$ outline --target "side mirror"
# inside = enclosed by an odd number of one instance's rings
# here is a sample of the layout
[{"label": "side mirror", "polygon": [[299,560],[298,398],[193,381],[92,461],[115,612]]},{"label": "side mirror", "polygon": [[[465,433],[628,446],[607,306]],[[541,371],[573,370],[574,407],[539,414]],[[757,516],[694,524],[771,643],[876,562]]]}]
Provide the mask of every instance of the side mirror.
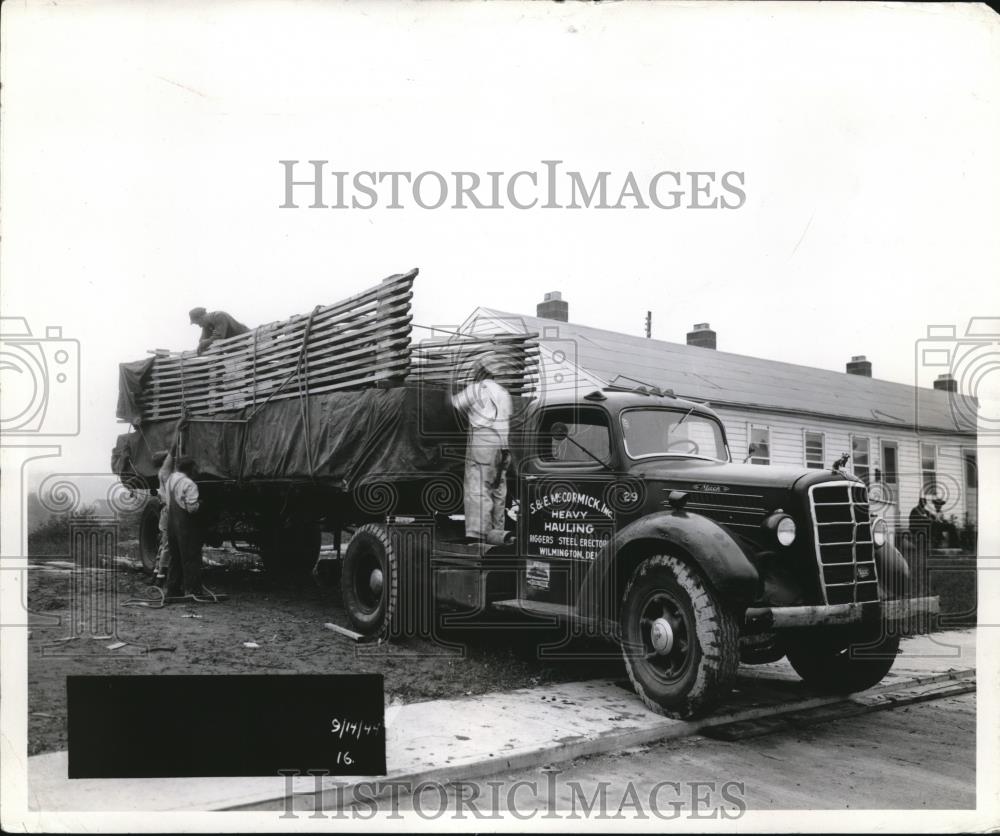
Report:
[{"label": "side mirror", "polygon": [[552,424],[550,431],[551,435],[555,441],[561,441],[567,438],[569,434],[568,428],[566,424],[562,422],[556,422]]},{"label": "side mirror", "polygon": [[748,456],[752,456],[753,454],[757,452],[757,443],[750,443],[748,447]]}]

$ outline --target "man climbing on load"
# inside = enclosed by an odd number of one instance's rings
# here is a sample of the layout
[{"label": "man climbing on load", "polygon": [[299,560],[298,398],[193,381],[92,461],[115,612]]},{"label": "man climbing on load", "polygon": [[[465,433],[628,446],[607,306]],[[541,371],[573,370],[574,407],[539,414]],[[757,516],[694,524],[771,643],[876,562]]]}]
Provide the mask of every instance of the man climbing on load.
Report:
[{"label": "man climbing on load", "polygon": [[249,328],[224,311],[217,311],[209,312],[203,307],[196,307],[189,312],[190,323],[198,326],[202,329],[197,348],[197,353],[202,354],[213,342],[247,333]]},{"label": "man climbing on load", "polygon": [[498,545],[508,541],[505,525],[506,477],[510,462],[510,456],[508,436],[512,405],[511,395],[497,379],[503,374],[503,364],[496,356],[489,355],[476,362],[472,382],[450,398],[453,408],[466,416],[469,423],[464,482],[464,505],[466,536],[468,540]]}]

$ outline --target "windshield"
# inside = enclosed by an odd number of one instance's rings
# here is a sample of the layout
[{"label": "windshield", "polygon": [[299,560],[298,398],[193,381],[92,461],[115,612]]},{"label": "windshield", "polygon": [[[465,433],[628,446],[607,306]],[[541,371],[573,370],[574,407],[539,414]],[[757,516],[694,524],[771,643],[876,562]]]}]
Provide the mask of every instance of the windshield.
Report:
[{"label": "windshield", "polygon": [[620,417],[626,451],[632,459],[659,456],[672,456],[693,457],[721,461],[729,461],[722,430],[718,422],[706,416],[692,412],[653,408],[638,408],[623,411]]}]

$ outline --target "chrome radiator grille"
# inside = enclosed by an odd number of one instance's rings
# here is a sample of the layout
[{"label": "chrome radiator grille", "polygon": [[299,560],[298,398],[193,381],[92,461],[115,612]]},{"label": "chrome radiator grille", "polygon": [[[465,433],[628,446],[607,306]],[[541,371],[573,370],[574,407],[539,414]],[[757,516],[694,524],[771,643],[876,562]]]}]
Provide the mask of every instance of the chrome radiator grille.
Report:
[{"label": "chrome radiator grille", "polygon": [[866,486],[852,482],[838,482],[815,485],[809,489],[810,508],[812,515],[817,559],[825,603],[836,604],[878,601],[878,584]]}]

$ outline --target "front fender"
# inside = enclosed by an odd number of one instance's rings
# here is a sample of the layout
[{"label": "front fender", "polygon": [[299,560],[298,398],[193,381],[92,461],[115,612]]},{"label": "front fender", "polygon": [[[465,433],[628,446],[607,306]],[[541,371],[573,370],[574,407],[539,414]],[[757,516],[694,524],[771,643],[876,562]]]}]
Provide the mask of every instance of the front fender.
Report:
[{"label": "front fender", "polygon": [[887,543],[880,549],[875,549],[875,558],[879,581],[879,596],[881,600],[885,600],[908,597],[910,593],[910,582],[911,574],[908,562],[895,547]]},{"label": "front fender", "polygon": [[722,527],[708,518],[681,510],[654,513],[636,520],[619,530],[609,545],[600,553],[583,581],[578,609],[583,615],[594,616],[595,602],[607,602],[599,608],[608,616],[608,607],[619,603],[608,599],[607,590],[615,590],[615,595],[620,597],[626,581],[640,560],[652,554],[667,552],[689,560],[704,576],[726,602],[747,605],[757,599],[760,581],[758,572],[739,543]]}]

